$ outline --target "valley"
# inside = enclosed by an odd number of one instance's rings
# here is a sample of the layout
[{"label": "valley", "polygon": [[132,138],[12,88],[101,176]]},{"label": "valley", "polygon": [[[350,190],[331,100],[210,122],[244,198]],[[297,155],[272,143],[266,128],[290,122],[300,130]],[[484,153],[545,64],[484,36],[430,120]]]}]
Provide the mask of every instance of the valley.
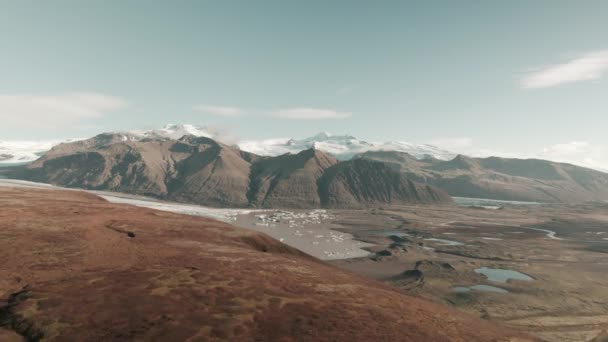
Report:
[{"label": "valley", "polygon": [[[548,341],[587,341],[603,334],[608,327],[608,292],[604,285],[608,279],[608,202],[603,201],[608,193],[608,175],[598,171],[550,161],[457,156],[450,160],[441,160],[426,156],[418,158],[400,151],[368,151],[342,161],[316,147],[277,156],[256,155],[203,136],[186,135],[177,139],[150,133],[143,137],[105,132],[93,138],[58,145],[33,163],[0,167],[0,179],[0,188],[86,192],[110,203],[214,219],[273,239],[274,243],[326,262],[347,272],[382,283],[401,292],[465,312],[485,321],[494,322]],[[130,232],[114,227],[119,232]]]},{"label": "valley", "polygon": [[335,223],[343,225],[342,231],[352,234],[361,241],[375,244],[369,257],[331,261],[334,265],[390,284],[432,300],[447,304],[486,319],[498,321],[522,331],[527,331],[548,341],[589,341],[608,328],[608,289],[604,286],[608,280],[608,215],[608,203],[583,205],[505,205],[499,210],[460,207],[448,208],[406,206],[359,212],[343,212]]},{"label": "valley", "polygon": [[[0,268],[0,341],[46,341],[97,340],[130,341],[134,340],[167,341],[293,341],[321,341],[383,340],[392,341],[537,341],[532,336],[456,310],[322,262],[261,233],[236,227],[216,220],[121,204],[113,204],[94,194],[29,184],[19,185],[4,183],[0,188],[0,256],[4,262]],[[308,219],[317,222],[317,215],[307,215]]]},{"label": "valley", "polygon": [[0,5],[1,70],[3,85],[0,91],[0,342],[541,342],[608,342],[608,100],[607,1],[244,1],[29,1],[7,0]]},{"label": "valley", "polygon": [[[588,341],[608,329],[608,293],[604,285],[608,279],[608,204],[565,205],[483,200],[484,208],[475,199],[456,199],[460,205],[447,206],[425,205],[408,205],[363,209],[286,210],[266,209],[223,209],[164,202],[148,198],[115,193],[92,191],[107,201],[218,219],[246,229],[264,233],[277,240],[347,271],[399,288],[403,292],[458,309],[483,319],[498,322],[549,341]],[[48,186],[4,179],[2,185],[38,187],[43,188]]]}]

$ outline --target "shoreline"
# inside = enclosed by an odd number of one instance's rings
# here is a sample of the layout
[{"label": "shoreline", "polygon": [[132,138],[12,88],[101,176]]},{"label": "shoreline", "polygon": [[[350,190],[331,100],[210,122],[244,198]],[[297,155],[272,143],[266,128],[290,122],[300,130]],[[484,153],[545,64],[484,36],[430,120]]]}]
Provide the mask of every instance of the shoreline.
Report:
[{"label": "shoreline", "polygon": [[[279,241],[321,260],[333,260],[357,258],[367,256],[371,253],[361,248],[373,246],[373,244],[366,243],[358,240],[351,234],[332,229],[337,228],[330,222],[336,216],[323,209],[306,209],[288,210],[284,209],[226,208],[214,208],[190,204],[184,204],[164,201],[148,197],[122,193],[58,187],[48,184],[9,179],[0,179],[0,186],[7,186],[74,191],[84,191],[98,196],[112,203],[124,204],[187,215],[206,217],[229,223],[239,227],[264,233]],[[273,221],[259,219],[263,216],[274,217]]]}]

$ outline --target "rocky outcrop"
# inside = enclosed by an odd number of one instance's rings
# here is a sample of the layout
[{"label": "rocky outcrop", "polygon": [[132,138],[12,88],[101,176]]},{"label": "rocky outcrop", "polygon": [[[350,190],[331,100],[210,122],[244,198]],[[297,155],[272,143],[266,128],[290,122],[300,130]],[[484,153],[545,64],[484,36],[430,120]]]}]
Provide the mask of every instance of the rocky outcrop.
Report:
[{"label": "rocky outcrop", "polygon": [[390,278],[389,279],[390,283],[398,287],[405,289],[412,290],[424,286],[425,280],[423,272],[417,269],[408,270]]}]

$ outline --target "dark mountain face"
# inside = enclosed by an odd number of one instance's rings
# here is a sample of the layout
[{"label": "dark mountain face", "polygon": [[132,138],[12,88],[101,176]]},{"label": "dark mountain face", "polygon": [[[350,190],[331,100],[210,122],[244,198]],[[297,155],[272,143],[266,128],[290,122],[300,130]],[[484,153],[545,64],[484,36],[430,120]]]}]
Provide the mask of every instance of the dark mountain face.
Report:
[{"label": "dark mountain face", "polygon": [[474,158],[459,156],[450,161],[428,160],[412,160],[411,156],[398,152],[368,152],[358,156],[358,158],[379,161],[404,174],[409,179],[434,185],[446,191],[453,196],[487,198],[505,200],[532,201],[551,203],[559,202],[570,203],[608,199],[608,174],[585,168],[567,164],[535,159],[512,159],[492,157],[488,158]]},{"label": "dark mountain face", "polygon": [[254,163],[251,173],[251,182],[248,196],[252,205],[263,207],[318,207],[322,205],[319,195],[318,181],[328,168],[338,163],[336,159],[331,156],[320,151],[309,149],[294,155],[288,154],[264,160]]},{"label": "dark mountain face", "polygon": [[363,159],[354,159],[336,165],[328,169],[320,180],[320,192],[322,205],[332,207],[352,207],[376,204],[389,203],[395,204],[416,202],[421,203],[450,202],[450,198],[445,192],[428,185],[419,184],[407,179],[403,173],[395,172],[391,167],[379,162]]},{"label": "dark mountain face", "polygon": [[261,157],[220,143],[208,138],[185,136],[178,140],[162,139],[135,140],[124,134],[104,134],[88,140],[56,146],[44,156],[19,172],[13,173],[13,177],[71,187],[115,191],[150,196],[173,201],[223,207],[280,207],[289,208],[338,207],[356,207],[367,205],[413,202],[436,203],[447,203],[452,202],[448,195],[436,189],[412,182],[402,174],[383,164],[363,160],[339,163],[335,158],[318,150],[310,149],[294,155],[288,154],[276,157]]}]

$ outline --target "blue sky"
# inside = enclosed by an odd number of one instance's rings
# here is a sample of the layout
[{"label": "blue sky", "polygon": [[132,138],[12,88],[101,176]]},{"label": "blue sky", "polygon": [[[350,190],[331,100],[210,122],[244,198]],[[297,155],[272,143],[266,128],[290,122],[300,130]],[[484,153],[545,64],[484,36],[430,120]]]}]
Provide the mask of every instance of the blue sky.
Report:
[{"label": "blue sky", "polygon": [[571,161],[591,166],[608,167],[608,80],[607,1],[176,1],[23,1],[0,1],[0,140],[80,137],[111,130],[160,127],[166,123],[189,123],[220,126],[243,138],[306,137],[321,131],[350,134],[369,140],[398,140],[435,143],[449,149],[478,155],[535,156]]}]

